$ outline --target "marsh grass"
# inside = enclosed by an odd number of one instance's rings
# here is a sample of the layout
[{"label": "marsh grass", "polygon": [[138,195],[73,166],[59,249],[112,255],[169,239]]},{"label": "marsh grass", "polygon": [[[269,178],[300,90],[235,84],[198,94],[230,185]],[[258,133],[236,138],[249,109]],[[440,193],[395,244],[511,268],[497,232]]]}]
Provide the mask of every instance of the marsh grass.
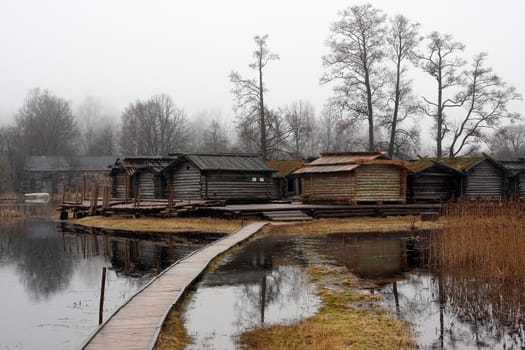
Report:
[{"label": "marsh grass", "polygon": [[448,205],[444,208],[443,229],[433,234],[434,252],[433,256],[441,268],[451,269],[456,268],[475,267],[476,270],[489,276],[504,278],[525,278],[525,256],[524,252],[525,244],[525,202],[511,200],[494,202],[486,201],[463,201]]},{"label": "marsh grass", "polygon": [[0,206],[0,218],[8,219],[15,218],[27,218],[38,217],[53,218],[57,217],[57,213],[55,209],[55,205],[51,204],[36,204],[32,205],[24,204],[4,204]]},{"label": "marsh grass", "polygon": [[345,268],[320,264],[311,266],[308,270],[312,281],[318,285],[318,293],[321,299],[321,307],[315,315],[296,323],[288,325],[277,325],[251,330],[241,335],[241,349],[265,349],[269,350],[282,349],[415,349],[416,345],[411,336],[408,326],[404,323],[394,320],[389,313],[379,306],[379,296],[361,293],[356,290],[360,284],[359,279],[350,273]]},{"label": "marsh grass", "polygon": [[341,233],[392,232],[435,229],[442,227],[440,221],[434,222],[422,221],[416,216],[390,216],[385,218],[371,217],[335,218],[323,218],[303,223],[296,223],[285,225],[276,225],[273,231],[284,233],[315,234]]},{"label": "marsh grass", "polygon": [[137,218],[130,218],[115,216],[111,217],[97,216],[92,216],[72,221],[85,226],[110,229],[117,229],[133,231],[166,232],[222,232],[231,233],[240,229],[242,224],[241,220],[225,220],[210,218],[153,218],[149,217]]},{"label": "marsh grass", "polygon": [[522,305],[525,305],[525,253],[525,203],[517,199],[496,202],[480,201],[462,201],[449,205],[444,209],[443,230],[432,233],[431,255],[431,266],[438,271],[440,280],[440,295],[447,308],[464,321],[484,327],[494,337],[501,340],[505,333],[519,349],[525,342],[525,332],[523,328],[525,321]]}]

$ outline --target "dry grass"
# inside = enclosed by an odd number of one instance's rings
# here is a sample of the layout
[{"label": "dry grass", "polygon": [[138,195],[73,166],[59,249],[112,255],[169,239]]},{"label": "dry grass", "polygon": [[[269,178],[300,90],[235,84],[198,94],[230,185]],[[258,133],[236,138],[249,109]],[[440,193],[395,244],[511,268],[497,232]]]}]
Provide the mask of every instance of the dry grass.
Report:
[{"label": "dry grass", "polygon": [[308,222],[274,226],[273,230],[276,232],[285,233],[314,234],[322,234],[342,232],[347,233],[382,232],[394,232],[416,230],[433,229],[441,227],[440,222],[422,222],[417,216],[393,216],[384,218],[370,217],[365,217],[318,219]]},{"label": "dry grass", "polygon": [[416,349],[416,345],[411,336],[407,325],[401,322],[393,320],[388,313],[377,305],[378,297],[356,292],[355,289],[360,283],[358,279],[343,268],[336,268],[323,265],[315,265],[309,269],[312,279],[320,286],[319,293],[323,304],[315,315],[292,325],[280,325],[251,330],[241,335],[241,349],[266,349],[264,350],[291,349]]},{"label": "dry grass", "polygon": [[114,217],[93,216],[75,220],[73,222],[86,226],[97,227],[102,228],[135,231],[168,232],[186,232],[190,231],[209,232],[225,232],[229,233],[237,231],[241,226],[241,220],[226,220],[207,218],[150,218],[146,217],[142,218],[127,218],[114,216]]},{"label": "dry grass", "polygon": [[435,245],[434,256],[441,267],[446,269],[472,267],[490,276],[497,276],[509,278],[525,278],[525,256],[522,251],[525,246],[525,202],[509,200],[500,202],[474,201],[461,201],[456,204],[450,204],[445,210],[444,225],[442,231],[435,234]]},{"label": "dry grass", "polygon": [[154,348],[156,350],[166,349],[175,350],[183,349],[188,345],[193,343],[193,338],[188,333],[184,325],[184,320],[183,316],[190,301],[193,293],[189,292],[186,292],[169,314],[163,325],[157,341]]}]

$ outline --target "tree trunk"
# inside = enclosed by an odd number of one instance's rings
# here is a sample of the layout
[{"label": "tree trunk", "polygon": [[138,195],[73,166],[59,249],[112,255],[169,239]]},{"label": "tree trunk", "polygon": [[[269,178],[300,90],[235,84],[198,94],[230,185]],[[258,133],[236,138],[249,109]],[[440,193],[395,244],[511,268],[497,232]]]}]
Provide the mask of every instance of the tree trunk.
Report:
[{"label": "tree trunk", "polygon": [[391,128],[390,137],[389,147],[388,151],[388,155],[391,159],[394,155],[394,147],[396,131],[397,125],[398,113],[400,101],[400,77],[401,59],[399,56],[397,60],[396,75],[395,97],[394,104],[394,108]]},{"label": "tree trunk", "polygon": [[265,113],[264,106],[263,89],[262,56],[260,54],[258,67],[259,69],[259,110],[260,116],[259,120],[260,124],[260,151],[264,161],[267,159],[267,149],[266,130]]},{"label": "tree trunk", "polygon": [[368,151],[372,152],[375,150],[374,133],[373,106],[372,101],[372,92],[369,78],[368,71],[369,70],[365,69],[365,81],[367,97],[367,113],[369,128],[368,132],[369,140]]},{"label": "tree trunk", "polygon": [[437,128],[436,133],[436,156],[441,159],[442,156],[442,139],[443,117],[442,94],[442,84],[441,69],[438,74],[438,94],[436,123]]}]

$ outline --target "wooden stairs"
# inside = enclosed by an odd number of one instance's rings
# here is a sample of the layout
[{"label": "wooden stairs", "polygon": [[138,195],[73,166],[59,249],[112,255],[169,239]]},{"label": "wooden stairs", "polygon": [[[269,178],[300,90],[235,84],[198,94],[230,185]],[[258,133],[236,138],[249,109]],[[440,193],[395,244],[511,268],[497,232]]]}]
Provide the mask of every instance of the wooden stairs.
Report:
[{"label": "wooden stairs", "polygon": [[302,211],[298,210],[283,210],[281,211],[266,211],[262,212],[263,217],[269,220],[274,221],[309,221],[313,218]]}]

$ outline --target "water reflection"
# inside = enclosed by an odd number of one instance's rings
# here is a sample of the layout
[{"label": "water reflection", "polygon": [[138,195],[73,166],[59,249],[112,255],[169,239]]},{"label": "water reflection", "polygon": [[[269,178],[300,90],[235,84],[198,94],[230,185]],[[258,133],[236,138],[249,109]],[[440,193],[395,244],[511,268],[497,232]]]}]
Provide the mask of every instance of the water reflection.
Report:
[{"label": "water reflection", "polygon": [[98,302],[102,266],[108,266],[104,314],[108,315],[119,306],[159,271],[178,259],[218,237],[218,235],[190,234],[170,238],[153,234],[129,235],[125,233],[109,233],[98,230],[87,230],[69,225],[58,225],[53,221],[32,220],[19,220],[10,222],[0,222],[0,301],[1,305],[0,322],[0,349],[67,349],[78,348],[84,339],[96,328],[98,321]]},{"label": "water reflection", "polygon": [[261,325],[292,322],[313,314],[319,305],[319,300],[315,293],[315,288],[310,282],[299,257],[297,244],[288,237],[271,235],[250,242],[223,262],[215,272],[206,274],[199,283],[185,315],[186,327],[195,338],[196,342],[187,348],[192,349],[212,348],[233,349],[237,347],[238,336],[245,330]]}]

